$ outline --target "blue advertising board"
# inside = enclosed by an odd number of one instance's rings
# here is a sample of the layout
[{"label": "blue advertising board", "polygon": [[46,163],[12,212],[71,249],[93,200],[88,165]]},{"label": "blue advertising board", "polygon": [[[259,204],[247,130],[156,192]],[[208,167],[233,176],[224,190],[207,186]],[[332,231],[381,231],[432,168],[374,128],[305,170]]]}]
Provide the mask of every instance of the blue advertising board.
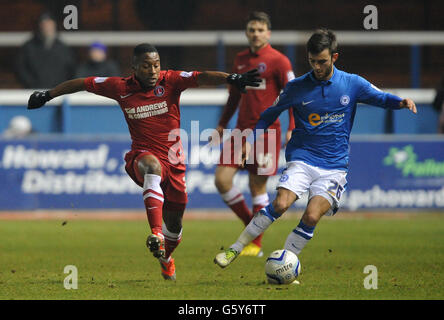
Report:
[{"label": "blue advertising board", "polygon": [[[0,210],[65,209],[110,209],[119,208],[128,209],[143,208],[142,190],[125,174],[123,156],[130,148],[130,141],[127,136],[111,137],[66,137],[39,136],[32,138],[15,140],[4,139],[0,140]],[[444,139],[436,137],[430,138],[394,138],[381,137],[369,139],[351,139],[350,170],[347,177],[348,187],[341,200],[341,207],[351,210],[366,209],[444,209]],[[186,180],[189,197],[188,208],[226,208],[214,185],[214,171],[219,158],[218,153],[210,152],[201,144],[188,146],[187,158],[188,162]],[[235,184],[245,195],[248,203],[252,204],[248,192],[248,175],[243,172],[236,175]],[[285,165],[283,150],[281,152],[278,175],[270,178],[268,184],[268,190],[272,199],[275,192],[274,188]],[[307,199],[303,198],[295,203],[295,207],[302,209],[306,204]]]},{"label": "blue advertising board", "polygon": [[407,139],[393,138],[387,141],[375,139],[367,140],[355,140],[351,141],[350,162],[350,170],[347,178],[349,182],[349,190],[344,194],[343,205],[351,210],[367,208],[372,209],[389,208],[423,208],[444,209],[444,139],[428,139],[424,138],[418,139]]}]

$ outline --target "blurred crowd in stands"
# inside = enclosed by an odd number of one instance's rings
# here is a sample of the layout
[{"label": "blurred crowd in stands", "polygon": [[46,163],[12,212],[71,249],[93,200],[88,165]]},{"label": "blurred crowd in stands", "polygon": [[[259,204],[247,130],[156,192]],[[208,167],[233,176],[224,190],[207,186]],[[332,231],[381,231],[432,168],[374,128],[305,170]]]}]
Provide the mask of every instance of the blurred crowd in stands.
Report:
[{"label": "blurred crowd in stands", "polygon": [[17,75],[20,82],[24,88],[51,88],[57,84],[69,79],[93,76],[120,76],[120,69],[117,63],[113,60],[108,58],[107,52],[107,48],[103,43],[96,41],[90,45],[88,53],[88,60],[82,63],[77,63],[71,48],[65,44],[58,38],[56,20],[48,13],[43,13],[38,20],[36,29],[32,37],[20,48],[16,63]]}]

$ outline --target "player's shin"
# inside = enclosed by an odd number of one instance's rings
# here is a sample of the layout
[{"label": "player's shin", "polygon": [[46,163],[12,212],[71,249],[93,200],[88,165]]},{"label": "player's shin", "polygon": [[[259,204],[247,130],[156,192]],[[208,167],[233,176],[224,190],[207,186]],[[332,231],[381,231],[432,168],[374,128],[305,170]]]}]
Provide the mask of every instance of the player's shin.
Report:
[{"label": "player's shin", "polygon": [[165,224],[162,225],[162,230],[164,235],[165,243],[165,256],[164,258],[167,262],[170,258],[172,253],[180,243],[182,238],[182,228],[179,233],[174,233],[168,230]]},{"label": "player's shin", "polygon": [[308,242],[313,236],[313,234],[315,227],[313,226],[309,226],[305,224],[301,220],[297,227],[289,234],[286,240],[285,246],[284,248],[295,253],[297,255],[299,254]]},{"label": "player's shin", "polygon": [[[254,214],[269,204],[269,197],[267,193],[266,193],[259,195],[255,196],[252,200],[253,204],[253,214]],[[255,243],[258,247],[262,247],[262,242],[261,244],[263,234],[261,234],[251,242]]]},{"label": "player's shin", "polygon": [[231,209],[243,222],[246,225],[251,221],[252,215],[246,204],[244,197],[240,191],[236,187],[232,187],[231,190],[225,193],[221,194],[223,200]]},{"label": "player's shin", "polygon": [[276,219],[280,217],[280,214],[275,211],[272,204],[268,205],[255,214],[253,218],[243,231],[236,242],[230,247],[240,253],[246,245],[247,245],[265,231]]},{"label": "player's shin", "polygon": [[145,174],[144,179],[143,193],[143,197],[147,215],[148,220],[151,230],[152,234],[162,234],[162,211],[164,199],[163,192],[160,186],[161,178],[160,176],[152,174]]}]

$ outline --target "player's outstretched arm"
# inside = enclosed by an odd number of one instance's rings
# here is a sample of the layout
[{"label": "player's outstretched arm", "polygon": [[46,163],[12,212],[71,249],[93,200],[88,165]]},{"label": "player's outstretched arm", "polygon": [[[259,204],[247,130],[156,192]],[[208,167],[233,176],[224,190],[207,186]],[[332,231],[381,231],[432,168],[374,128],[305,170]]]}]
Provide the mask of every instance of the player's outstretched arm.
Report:
[{"label": "player's outstretched arm", "polygon": [[69,80],[62,83],[58,85],[54,88],[50,90],[42,91],[35,91],[30,97],[28,101],[28,109],[36,109],[42,107],[47,102],[56,97],[61,95],[73,93],[85,90],[84,82],[85,78],[79,78],[77,79]]},{"label": "player's outstretched arm", "polygon": [[207,71],[200,73],[197,79],[199,86],[203,86],[207,85],[211,86],[224,84],[227,83],[231,84],[238,88],[241,92],[246,93],[245,87],[248,86],[259,87],[261,80],[259,77],[259,73],[257,69],[254,69],[242,74],[233,73],[229,74],[224,72],[214,71]]},{"label": "player's outstretched arm", "polygon": [[413,112],[415,114],[417,114],[417,109],[415,104],[413,100],[409,99],[404,99],[399,103],[399,107],[402,108],[406,108]]}]

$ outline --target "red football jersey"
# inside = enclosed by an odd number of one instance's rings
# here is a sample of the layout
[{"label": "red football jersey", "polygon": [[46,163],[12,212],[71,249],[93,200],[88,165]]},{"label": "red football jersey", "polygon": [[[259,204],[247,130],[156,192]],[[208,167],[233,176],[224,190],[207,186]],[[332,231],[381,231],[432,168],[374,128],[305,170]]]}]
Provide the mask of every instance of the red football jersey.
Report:
[{"label": "red football jersey", "polygon": [[[234,61],[233,72],[238,73],[243,73],[252,69],[258,69],[262,81],[259,87],[247,87],[247,93],[242,95],[237,88],[230,86],[229,97],[222,116],[218,124],[225,128],[239,104],[239,113],[236,127],[242,130],[249,128],[254,128],[262,112],[273,104],[288,81],[293,79],[294,75],[290,61],[286,56],[273,48],[269,44],[255,53],[247,49],[238,53]],[[293,114],[290,111],[290,130],[294,128]],[[279,118],[270,128],[276,128],[280,126]]]},{"label": "red football jersey", "polygon": [[[179,132],[180,126],[180,113],[179,104],[181,92],[188,88],[198,86],[197,77],[200,72],[169,71],[161,71],[155,87],[147,90],[143,89],[134,76],[125,78],[119,77],[89,77],[85,79],[85,87],[87,91],[116,100],[119,104],[124,114],[132,140],[132,149],[151,151],[160,158],[167,160],[170,150],[180,153],[176,156],[181,157],[182,149]],[[170,137],[171,133],[174,139]]]}]

